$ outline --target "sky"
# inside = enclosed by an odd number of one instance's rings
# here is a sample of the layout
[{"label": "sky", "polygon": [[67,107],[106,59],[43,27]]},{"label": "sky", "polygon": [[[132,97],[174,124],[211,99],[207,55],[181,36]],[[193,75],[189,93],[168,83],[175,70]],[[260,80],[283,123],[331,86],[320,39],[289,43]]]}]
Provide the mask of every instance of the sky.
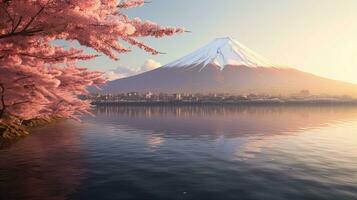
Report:
[{"label": "sky", "polygon": [[127,14],[131,17],[138,17],[156,22],[162,25],[184,27],[192,32],[159,39],[149,38],[143,40],[165,54],[154,56],[134,47],[130,54],[120,54],[120,61],[113,61],[103,55],[85,64],[92,69],[107,71],[114,71],[118,67],[124,67],[135,72],[142,72],[141,69],[149,69],[153,66],[147,66],[143,63],[155,63],[155,66],[163,65],[175,60],[205,45],[217,37],[230,36],[272,62],[285,67],[292,67],[307,72],[337,80],[357,83],[357,0],[229,0],[154,0],[142,7],[128,10]]}]

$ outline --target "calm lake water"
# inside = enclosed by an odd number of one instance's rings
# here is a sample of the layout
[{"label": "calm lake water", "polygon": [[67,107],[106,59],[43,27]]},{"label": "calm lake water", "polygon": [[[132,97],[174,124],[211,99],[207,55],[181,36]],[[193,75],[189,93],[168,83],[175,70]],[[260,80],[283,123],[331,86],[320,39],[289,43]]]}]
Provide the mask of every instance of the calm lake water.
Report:
[{"label": "calm lake water", "polygon": [[87,200],[126,199],[170,200],[191,199],[254,200],[317,199],[346,200],[357,199],[357,107],[329,107],[277,106],[239,107],[227,106],[223,107],[211,106],[179,107],[139,107],[101,107],[96,110],[96,117],[85,117],[81,123],[69,121],[54,124],[34,130],[33,134],[0,151],[0,198],[5,200],[28,199],[40,200],[83,199]]}]

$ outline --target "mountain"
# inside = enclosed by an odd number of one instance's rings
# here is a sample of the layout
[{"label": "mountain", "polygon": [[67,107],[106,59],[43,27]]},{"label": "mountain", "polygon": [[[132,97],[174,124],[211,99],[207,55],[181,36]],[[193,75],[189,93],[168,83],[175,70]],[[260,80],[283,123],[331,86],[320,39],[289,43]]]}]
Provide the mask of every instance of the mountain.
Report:
[{"label": "mountain", "polygon": [[268,66],[274,66],[265,59],[244,46],[233,39],[229,37],[225,38],[218,38],[213,41],[207,45],[188,55],[178,60],[168,64],[164,67],[179,67],[181,68],[194,67],[201,64],[203,68],[210,64],[218,66],[221,71],[227,66],[245,66],[249,67]]},{"label": "mountain", "polygon": [[110,94],[129,92],[149,92],[182,93],[227,93],[238,94],[261,93],[273,95],[288,95],[300,92],[302,90],[308,90],[313,94],[346,95],[357,96],[357,85],[329,79],[318,76],[291,68],[284,68],[276,66],[230,37],[216,39],[207,45],[182,58],[154,70],[130,77],[112,81],[107,84],[101,91],[94,91],[98,93]]}]

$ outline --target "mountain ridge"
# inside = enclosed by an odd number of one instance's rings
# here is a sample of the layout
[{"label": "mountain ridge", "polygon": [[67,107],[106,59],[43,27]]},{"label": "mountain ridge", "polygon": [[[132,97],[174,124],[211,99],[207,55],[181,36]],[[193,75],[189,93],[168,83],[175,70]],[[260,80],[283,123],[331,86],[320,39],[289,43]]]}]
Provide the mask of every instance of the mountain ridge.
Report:
[{"label": "mountain ridge", "polygon": [[298,93],[303,90],[309,90],[311,94],[320,95],[346,95],[357,97],[357,84],[348,83],[340,81],[333,80],[297,70],[293,68],[279,67],[271,63],[239,43],[233,39],[229,38],[219,38],[190,54],[159,68],[134,76],[111,81],[100,90],[91,90],[92,93],[109,94],[132,92],[181,93],[209,93],[256,94],[281,95],[289,95]]}]

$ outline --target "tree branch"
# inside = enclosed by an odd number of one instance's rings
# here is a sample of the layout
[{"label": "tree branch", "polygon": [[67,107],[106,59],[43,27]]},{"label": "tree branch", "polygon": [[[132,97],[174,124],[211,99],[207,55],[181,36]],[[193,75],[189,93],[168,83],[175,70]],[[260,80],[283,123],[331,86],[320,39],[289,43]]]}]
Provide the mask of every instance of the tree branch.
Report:
[{"label": "tree branch", "polygon": [[23,18],[21,15],[15,26],[15,23],[13,19],[12,19],[10,15],[9,16],[12,21],[12,25],[13,25],[11,32],[4,34],[0,35],[0,39],[4,39],[5,38],[19,35],[24,36],[31,36],[35,34],[36,33],[44,31],[42,30],[44,29],[40,28],[34,29],[36,28],[29,29],[29,28],[33,23],[36,18],[42,13],[45,8],[43,5],[35,15],[31,17],[30,21],[19,31],[16,31],[20,24],[21,24]]},{"label": "tree branch", "polygon": [[[36,55],[24,53],[19,53],[19,55],[30,57],[36,58],[39,59],[48,60],[59,61],[65,59],[63,58],[75,59],[79,59],[84,58],[80,55],[78,55],[79,53],[77,52],[73,52],[75,53],[71,53],[55,56],[47,56],[49,57]],[[97,56],[96,54],[95,56]]]},{"label": "tree branch", "polygon": [[28,28],[29,28],[29,27],[33,22],[36,18],[37,17],[42,13],[45,7],[46,6],[42,6],[40,10],[32,17],[31,17],[30,21],[25,25],[25,27],[21,30],[24,31]]},{"label": "tree branch", "polygon": [[26,101],[16,102],[10,105],[10,106],[14,106],[26,103],[32,103],[32,101],[28,100]]},{"label": "tree branch", "polygon": [[15,82],[19,82],[17,81],[23,80],[29,78],[31,78],[31,76],[25,76],[20,78],[19,78],[15,80],[13,81]]},{"label": "tree branch", "polygon": [[42,30],[44,29],[39,29],[37,30],[33,30],[29,31],[25,30],[26,31],[13,32],[1,35],[0,34],[0,39],[2,39],[10,37],[19,35],[24,36],[33,36],[35,32],[36,33],[44,31]]},{"label": "tree branch", "polygon": [[11,16],[7,9],[4,7],[0,7],[3,9],[10,20],[12,24],[12,26],[13,28],[15,23],[14,20]]},{"label": "tree branch", "polygon": [[20,24],[22,20],[22,16],[21,15],[16,25],[14,26],[13,27],[12,32],[15,32],[18,27]]},{"label": "tree branch", "polygon": [[4,98],[5,88],[3,84],[1,82],[0,84],[0,90],[1,88],[0,99],[1,106],[0,113],[0,119],[2,118],[6,109],[5,101]]}]

